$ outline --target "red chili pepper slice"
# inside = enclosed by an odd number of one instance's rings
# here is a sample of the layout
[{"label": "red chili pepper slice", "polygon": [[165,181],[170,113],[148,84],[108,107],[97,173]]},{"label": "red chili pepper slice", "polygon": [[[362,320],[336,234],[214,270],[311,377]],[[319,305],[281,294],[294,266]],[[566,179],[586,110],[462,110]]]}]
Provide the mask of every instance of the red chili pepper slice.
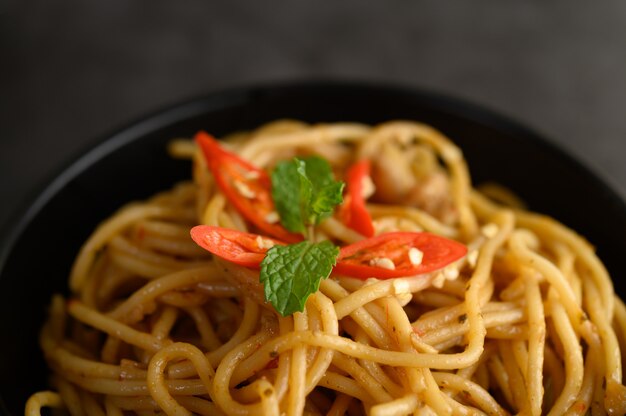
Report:
[{"label": "red chili pepper slice", "polygon": [[[382,279],[417,275],[432,272],[442,268],[464,256],[467,252],[467,248],[462,244],[452,240],[425,232],[418,233],[410,232],[391,232],[361,241],[341,248],[339,260],[334,269],[334,273],[365,279],[371,277]],[[411,248],[416,248],[423,256],[419,264],[412,263],[409,252]],[[380,266],[393,261],[393,269]]]},{"label": "red chili pepper slice", "polygon": [[196,134],[195,139],[202,150],[209,168],[215,178],[217,185],[237,211],[242,214],[245,218],[265,233],[287,242],[296,242],[302,240],[301,236],[288,231],[271,217],[276,217],[274,205],[271,195],[271,181],[267,173],[221,147],[218,141],[205,132],[201,131]]},{"label": "red chili pepper slice", "polygon": [[364,179],[368,177],[370,173],[370,164],[369,160],[363,160],[351,166],[346,175],[347,189],[347,193],[344,204],[342,206],[340,213],[344,223],[350,228],[367,237],[372,237],[375,231],[371,217],[366,207],[365,200],[363,196],[363,185]]},{"label": "red chili pepper slice", "polygon": [[241,232],[236,230],[218,227],[204,225],[200,225],[192,228],[190,232],[192,238],[199,246],[215,255],[233,263],[252,268],[259,268],[260,264],[269,248],[269,245],[285,245],[285,243],[268,237],[250,233]]},{"label": "red chili pepper slice", "polygon": [[[339,258],[333,273],[364,279],[372,277],[383,279],[418,275],[436,271],[466,255],[467,249],[463,244],[430,233],[392,232],[361,241],[341,248]],[[191,228],[191,237],[201,247],[215,255],[233,263],[249,268],[258,269],[266,253],[272,245],[286,245],[284,242],[257,234],[247,233],[225,228],[203,225]],[[419,264],[412,264],[409,253],[411,248],[417,248],[424,256]],[[393,262],[395,269],[389,269],[374,265],[382,259]]]}]

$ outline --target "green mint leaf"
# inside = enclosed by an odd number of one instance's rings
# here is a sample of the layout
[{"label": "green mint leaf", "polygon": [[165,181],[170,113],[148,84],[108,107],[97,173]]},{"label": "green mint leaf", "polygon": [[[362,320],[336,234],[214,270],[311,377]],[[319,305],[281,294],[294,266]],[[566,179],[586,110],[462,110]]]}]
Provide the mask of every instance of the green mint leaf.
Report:
[{"label": "green mint leaf", "polygon": [[343,199],[342,195],[345,184],[342,182],[335,182],[319,190],[315,195],[310,204],[311,216],[315,218],[314,224],[317,224],[322,220],[332,215],[334,208],[338,205],[342,203]]},{"label": "green mint leaf", "polygon": [[280,217],[282,225],[290,231],[304,233],[306,228],[301,216],[300,202],[301,198],[300,193],[300,184],[301,178],[297,171],[297,166],[295,161],[286,161],[278,164],[273,171],[271,176],[272,184],[272,197],[277,211]]},{"label": "green mint leaf", "polygon": [[330,166],[327,161],[316,156],[303,159],[296,159],[278,164],[272,174],[272,195],[283,226],[292,231],[305,233],[307,226],[317,224],[325,218],[331,215],[335,207],[343,201],[342,193],[345,184],[335,180]]},{"label": "green mint leaf", "polygon": [[260,280],[264,287],[265,297],[282,316],[288,316],[297,311],[303,311],[308,296],[317,291],[321,280],[328,277],[339,256],[339,248],[327,240],[319,243],[312,243],[307,240],[299,243],[285,246],[277,245],[268,250],[261,264]]},{"label": "green mint leaf", "polygon": [[318,156],[310,156],[304,159],[295,159],[304,162],[304,171],[300,173],[308,177],[312,183],[313,187],[318,189],[333,183],[335,182],[333,173],[329,164],[326,160]]},{"label": "green mint leaf", "polygon": [[297,167],[297,171],[301,178],[300,184],[301,212],[304,221],[306,225],[314,225],[318,223],[323,219],[331,215],[335,207],[343,201],[342,192],[345,184],[343,182],[335,181],[331,168],[327,161],[317,156],[313,156],[303,160],[296,159]]}]

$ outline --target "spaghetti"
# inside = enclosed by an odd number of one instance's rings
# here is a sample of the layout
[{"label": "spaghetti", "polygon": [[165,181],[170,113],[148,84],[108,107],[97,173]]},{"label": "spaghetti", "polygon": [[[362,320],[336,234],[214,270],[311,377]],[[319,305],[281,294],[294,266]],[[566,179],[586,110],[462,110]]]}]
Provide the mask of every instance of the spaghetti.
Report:
[{"label": "spaghetti", "polygon": [[[461,151],[432,127],[412,122],[390,122],[375,127],[345,123],[312,126],[293,121],[280,121],[226,139],[224,146],[258,168],[270,170],[281,160],[313,154],[326,158],[339,178],[358,160],[371,160],[372,197],[366,204],[376,234],[392,231],[428,232],[464,243],[468,254],[443,269],[429,274],[383,280],[354,278],[332,274],[307,301],[303,311],[283,317],[265,302],[259,290],[258,272],[212,256],[189,239],[189,229],[200,223],[248,232],[256,230],[219,188],[203,157],[191,141],[175,140],[170,149],[174,156],[193,159],[193,182],[183,183],[145,202],[129,204],[99,226],[81,249],[70,275],[71,300],[53,296],[49,317],[41,332],[40,343],[51,371],[51,391],[36,392],[26,403],[26,415],[39,415],[43,407],[64,409],[71,415],[169,414],[290,415],[428,415],[511,414],[626,414],[626,388],[622,383],[622,353],[626,339],[626,307],[615,294],[607,271],[584,239],[553,219],[524,210],[517,198],[494,184],[479,191],[473,188]],[[315,238],[346,246],[365,238],[334,214],[318,225]]]}]

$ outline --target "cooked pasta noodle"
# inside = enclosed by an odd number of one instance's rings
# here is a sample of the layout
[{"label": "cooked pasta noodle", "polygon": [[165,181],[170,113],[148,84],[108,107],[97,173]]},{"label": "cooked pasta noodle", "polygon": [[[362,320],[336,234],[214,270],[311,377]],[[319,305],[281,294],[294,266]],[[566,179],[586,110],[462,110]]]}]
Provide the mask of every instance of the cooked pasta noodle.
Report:
[{"label": "cooked pasta noodle", "polygon": [[[621,379],[626,326],[626,307],[613,291],[611,278],[588,242],[552,218],[526,211],[522,202],[507,190],[493,184],[474,190],[461,151],[438,131],[421,123],[398,121],[373,127],[352,123],[313,125],[283,120],[225,138],[224,145],[254,165],[269,170],[279,161],[301,155],[318,154],[328,160],[339,178],[355,160],[371,159],[375,194],[367,205],[377,231],[427,231],[460,241],[468,247],[468,255],[437,273],[383,280],[330,275],[309,298],[303,311],[284,318],[262,300],[257,272],[242,269],[210,255],[190,241],[189,228],[201,223],[247,231],[255,230],[221,193],[196,146],[187,139],[174,140],[169,149],[174,157],[193,159],[193,181],[183,183],[146,201],[125,206],[98,227],[80,251],[69,276],[70,300],[55,294],[39,342],[52,373],[51,390],[34,393],[26,404],[26,415],[39,415],[44,406],[73,414],[165,414],[300,415],[369,415],[574,414],[626,414],[626,390]],[[365,238],[332,216],[320,224],[315,236],[343,245]]]}]

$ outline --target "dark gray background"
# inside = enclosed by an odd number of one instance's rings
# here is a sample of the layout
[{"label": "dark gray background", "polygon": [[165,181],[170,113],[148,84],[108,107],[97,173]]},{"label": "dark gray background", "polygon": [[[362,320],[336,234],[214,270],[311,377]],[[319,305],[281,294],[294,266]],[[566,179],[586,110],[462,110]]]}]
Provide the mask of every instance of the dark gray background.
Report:
[{"label": "dark gray background", "polygon": [[379,80],[435,90],[473,101],[511,116],[540,131],[582,160],[626,197],[626,115],[626,2],[618,0],[600,2],[561,0],[557,1],[469,0],[447,1],[297,1],[191,1],[85,0],[63,1],[39,0],[0,0],[0,224],[4,224],[21,201],[82,149],[120,125],[170,103],[225,87],[260,82],[306,78],[333,78]]}]

